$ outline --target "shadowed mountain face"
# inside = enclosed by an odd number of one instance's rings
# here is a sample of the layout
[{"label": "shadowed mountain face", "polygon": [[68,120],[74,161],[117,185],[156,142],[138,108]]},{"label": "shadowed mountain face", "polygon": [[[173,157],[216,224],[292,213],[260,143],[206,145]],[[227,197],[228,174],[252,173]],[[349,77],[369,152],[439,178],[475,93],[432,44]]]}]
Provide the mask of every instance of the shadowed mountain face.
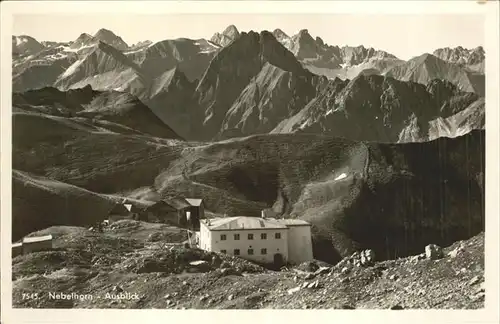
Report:
[{"label": "shadowed mountain face", "polygon": [[180,191],[184,194],[197,194],[206,197],[207,207],[215,212],[239,215],[258,215],[261,208],[272,206],[286,217],[296,217],[307,220],[313,224],[315,255],[324,260],[335,261],[339,254],[345,256],[358,247],[374,247],[381,258],[423,250],[423,245],[432,242],[443,244],[478,232],[483,225],[484,132],[478,131],[456,139],[445,139],[419,144],[369,144],[311,135],[269,135],[212,144],[188,157],[188,179],[167,183],[175,169],[168,170],[157,178],[156,185],[164,195]]},{"label": "shadowed mountain face", "polygon": [[[484,128],[484,100],[474,93],[462,92],[449,82],[437,80],[430,81],[427,86],[411,82],[402,82],[391,78],[373,75],[369,76],[361,75],[351,81],[343,81],[339,79],[329,82],[328,86],[297,114],[290,118],[282,121],[273,131],[273,133],[305,132],[327,134],[358,140],[386,142],[409,142],[431,140],[444,135],[452,137],[466,133],[471,129],[461,121],[465,118],[472,121],[477,119],[477,113],[482,119],[482,123],[473,122],[475,128]],[[439,127],[435,122],[442,119],[450,121]],[[458,114],[463,117],[458,118]]]},{"label": "shadowed mountain face", "polygon": [[[251,32],[242,34],[239,38],[223,49],[215,56],[197,87],[196,92],[200,107],[205,111],[205,117],[203,122],[204,132],[204,138],[212,138],[220,133],[222,125],[222,132],[237,128],[243,133],[254,133],[262,129],[271,129],[271,125],[258,125],[265,117],[266,111],[272,107],[271,96],[275,95],[283,103],[279,106],[274,108],[279,110],[273,113],[279,115],[272,119],[283,117],[280,113],[287,115],[293,114],[315,96],[317,87],[320,86],[320,79],[304,69],[291,53],[284,48],[270,33],[266,32],[259,33]],[[262,102],[260,107],[255,107],[254,102]],[[269,93],[273,90],[274,94]]]},{"label": "shadowed mountain face", "polygon": [[[179,136],[152,112],[150,108],[145,105],[135,97],[127,93],[112,91],[114,92],[106,92],[94,91],[90,86],[84,88],[62,92],[54,88],[46,88],[30,91],[23,93],[14,93],[13,98],[13,111],[21,113],[41,113],[55,116],[84,119],[90,122],[97,121],[116,123],[129,129],[131,133],[140,134],[145,134],[165,138],[179,138]],[[22,122],[18,127],[24,128]],[[44,125],[42,123],[39,127],[43,129]],[[26,114],[26,118],[33,119]],[[20,115],[16,118],[25,118]],[[17,130],[14,130],[14,134],[17,134]]]}]

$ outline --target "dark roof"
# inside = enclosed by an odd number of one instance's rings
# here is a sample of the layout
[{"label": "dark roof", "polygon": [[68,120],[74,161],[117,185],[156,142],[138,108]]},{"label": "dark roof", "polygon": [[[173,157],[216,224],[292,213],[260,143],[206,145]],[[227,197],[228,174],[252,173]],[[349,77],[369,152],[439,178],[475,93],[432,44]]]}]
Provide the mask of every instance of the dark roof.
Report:
[{"label": "dark roof", "polygon": [[160,209],[163,208],[167,208],[173,210],[179,210],[179,209],[175,204],[165,200],[161,200],[146,208],[147,211],[152,210]]},{"label": "dark roof", "polygon": [[183,209],[192,206],[183,198],[167,198],[163,200],[178,210],[182,210]]},{"label": "dark roof", "polygon": [[112,207],[108,213],[109,214],[119,214],[123,215],[128,214],[130,213],[128,209],[126,208],[124,204],[117,203]]}]

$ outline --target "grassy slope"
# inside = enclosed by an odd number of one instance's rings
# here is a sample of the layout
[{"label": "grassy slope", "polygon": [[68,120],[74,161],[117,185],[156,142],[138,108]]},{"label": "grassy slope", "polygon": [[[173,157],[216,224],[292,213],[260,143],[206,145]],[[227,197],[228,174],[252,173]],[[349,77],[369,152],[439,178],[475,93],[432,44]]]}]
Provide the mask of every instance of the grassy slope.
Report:
[{"label": "grassy slope", "polygon": [[69,118],[24,114],[17,114],[13,115],[13,168],[58,180],[82,187],[89,190],[102,193],[110,193],[150,185],[157,174],[179,155],[182,145],[172,146],[172,141],[156,138],[82,129],[76,122]]}]

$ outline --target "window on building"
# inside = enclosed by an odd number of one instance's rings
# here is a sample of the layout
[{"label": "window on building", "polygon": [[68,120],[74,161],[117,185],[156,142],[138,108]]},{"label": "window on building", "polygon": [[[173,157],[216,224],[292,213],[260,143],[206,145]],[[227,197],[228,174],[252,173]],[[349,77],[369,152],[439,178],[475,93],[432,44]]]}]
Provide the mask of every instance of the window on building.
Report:
[{"label": "window on building", "polygon": [[262,248],[261,250],[261,254],[263,255],[267,254],[267,249],[266,248]]},{"label": "window on building", "polygon": [[267,240],[267,233],[261,233],[261,239],[265,240],[266,238]]},{"label": "window on building", "polygon": [[277,239],[281,239],[281,233],[275,233],[275,238]]},{"label": "window on building", "polygon": [[234,249],[234,255],[240,255],[240,250],[238,249]]},{"label": "window on building", "polygon": [[248,240],[253,240],[254,236],[253,238],[253,234],[248,234]]},{"label": "window on building", "polygon": [[254,250],[252,249],[248,249],[248,255],[253,255],[254,254]]},{"label": "window on building", "polygon": [[220,250],[220,252],[225,254],[228,252],[224,249]]},{"label": "window on building", "polygon": [[234,234],[234,240],[240,240],[240,234]]},{"label": "window on building", "polygon": [[220,238],[221,240],[222,241],[226,240],[226,235],[225,234],[221,234]]}]

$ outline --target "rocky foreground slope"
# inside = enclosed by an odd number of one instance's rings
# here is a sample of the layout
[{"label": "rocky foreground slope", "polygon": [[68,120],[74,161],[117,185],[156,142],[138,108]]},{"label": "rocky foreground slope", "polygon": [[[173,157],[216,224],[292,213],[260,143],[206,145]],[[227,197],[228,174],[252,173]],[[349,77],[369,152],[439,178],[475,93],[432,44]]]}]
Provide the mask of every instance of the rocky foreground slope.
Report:
[{"label": "rocky foreground slope", "polygon": [[[443,257],[432,260],[420,255],[358,266],[351,257],[334,266],[319,262],[272,271],[237,258],[170,245],[174,242],[181,242],[186,238],[180,231],[167,226],[119,220],[103,233],[91,232],[84,228],[70,227],[58,227],[50,228],[36,234],[53,234],[55,238],[55,250],[18,256],[13,259],[13,307],[56,308],[79,308],[244,309],[270,308],[279,309],[360,309],[381,308],[404,309],[475,309],[484,307],[484,233],[465,241],[458,242],[444,249]],[[36,293],[36,299],[21,298],[23,294]],[[49,292],[59,293],[58,298],[49,296]],[[63,298],[61,293],[74,298]]]}]

